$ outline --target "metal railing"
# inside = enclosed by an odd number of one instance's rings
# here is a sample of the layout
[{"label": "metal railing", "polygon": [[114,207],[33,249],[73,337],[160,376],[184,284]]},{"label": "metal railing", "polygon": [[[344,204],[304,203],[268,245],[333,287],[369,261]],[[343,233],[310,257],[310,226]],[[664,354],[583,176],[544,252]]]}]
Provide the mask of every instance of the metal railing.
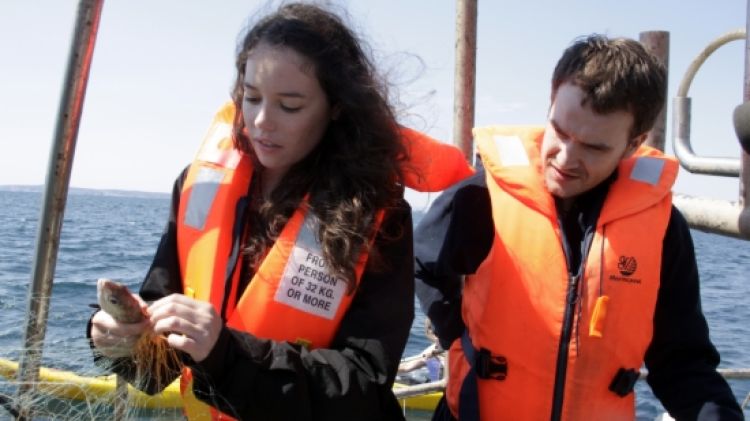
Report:
[{"label": "metal railing", "polygon": [[[730,42],[744,39],[747,47],[747,31],[741,29],[730,32],[719,37],[702,50],[689,66],[681,82],[676,96],[673,101],[673,126],[672,136],[674,152],[680,163],[684,168],[693,173],[731,177],[739,177],[739,200],[735,202],[682,195],[674,195],[674,203],[681,211],[692,228],[708,232],[744,239],[750,239],[750,209],[748,209],[748,185],[750,161],[746,152],[741,152],[741,158],[706,157],[696,155],[693,151],[690,138],[691,110],[692,100],[688,95],[689,88],[697,72],[709,56],[722,46]],[[744,98],[748,102],[748,69],[746,64]],[[746,63],[748,58],[746,48]]]},{"label": "metal railing", "polygon": [[672,134],[674,151],[682,166],[692,173],[734,177],[738,177],[740,172],[740,158],[705,157],[696,155],[692,150],[690,135],[691,109],[692,101],[688,94],[690,86],[697,72],[708,57],[720,47],[732,41],[745,40],[745,30],[739,29],[721,36],[712,42],[702,51],[698,55],[689,66],[679,86],[677,94],[673,101],[673,130]]}]

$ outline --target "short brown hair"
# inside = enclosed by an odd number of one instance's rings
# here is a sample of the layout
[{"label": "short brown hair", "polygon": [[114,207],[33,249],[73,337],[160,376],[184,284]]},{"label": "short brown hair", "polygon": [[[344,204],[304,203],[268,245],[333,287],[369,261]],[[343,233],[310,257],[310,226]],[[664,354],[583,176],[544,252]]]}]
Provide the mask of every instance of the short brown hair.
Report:
[{"label": "short brown hair", "polygon": [[666,71],[664,66],[637,41],[626,38],[611,38],[601,35],[591,35],[577,40],[566,49],[559,60],[553,73],[551,99],[554,101],[558,88],[564,83],[568,82],[578,87],[585,93],[584,104],[590,105],[595,112],[602,114],[618,111],[631,112],[634,120],[631,132],[631,139],[651,130],[663,106],[666,95]]}]

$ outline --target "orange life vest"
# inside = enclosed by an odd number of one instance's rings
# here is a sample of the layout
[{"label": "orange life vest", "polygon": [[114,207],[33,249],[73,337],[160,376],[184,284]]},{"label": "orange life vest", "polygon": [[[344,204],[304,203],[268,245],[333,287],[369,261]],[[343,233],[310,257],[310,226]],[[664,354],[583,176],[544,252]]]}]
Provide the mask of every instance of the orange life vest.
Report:
[{"label": "orange life vest", "polygon": [[[540,147],[544,129],[536,127],[491,127],[473,130],[486,171],[495,232],[491,250],[475,274],[466,278],[463,294],[462,314],[473,348],[487,350],[494,356],[503,356],[507,364],[505,379],[477,379],[480,419],[546,420],[550,418],[558,352],[569,276],[553,197],[545,189],[541,169]],[[620,368],[639,370],[652,336],[653,316],[660,279],[662,245],[671,210],[671,190],[678,168],[676,161],[651,148],[643,146],[619,165],[617,178],[610,187],[598,220],[580,284],[568,356],[562,415],[564,420],[634,420],[633,392],[622,397],[608,389]],[[450,381],[445,392],[453,415],[459,414],[459,395],[462,382],[470,368],[458,339],[451,347],[449,354]]]},{"label": "orange life vest", "polygon": [[421,132],[401,126],[400,132],[409,157],[409,163],[404,169],[404,182],[406,186],[420,192],[435,192],[443,190],[473,174],[474,170],[467,162],[462,152],[455,146],[441,142]]},{"label": "orange life vest", "polygon": [[[305,202],[295,211],[264,259],[250,283],[238,299],[239,265],[237,256],[240,236],[235,226],[239,202],[247,195],[252,175],[251,159],[233,148],[231,137],[231,120],[229,110],[225,108],[216,117],[193,164],[189,168],[182,190],[177,222],[178,255],[185,294],[200,300],[211,302],[218,313],[224,316],[228,327],[272,340],[295,342],[312,349],[329,346],[354,296],[345,280],[332,274],[324,260],[317,236],[317,219],[306,210]],[[186,401],[186,413],[190,419],[232,419],[190,396]],[[184,396],[192,394],[192,376],[189,369],[184,368],[181,387]],[[368,257],[363,251],[355,268],[356,282],[360,279]],[[383,216],[382,211],[377,214],[374,232],[378,228]],[[228,290],[226,281],[231,278]]]}]

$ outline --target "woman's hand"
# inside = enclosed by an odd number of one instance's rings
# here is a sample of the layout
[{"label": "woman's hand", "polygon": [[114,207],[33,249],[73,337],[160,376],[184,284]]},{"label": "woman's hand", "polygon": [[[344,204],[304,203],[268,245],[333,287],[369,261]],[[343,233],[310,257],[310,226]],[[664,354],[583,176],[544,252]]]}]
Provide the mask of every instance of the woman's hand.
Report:
[{"label": "woman's hand", "polygon": [[190,355],[194,361],[199,362],[205,359],[213,348],[223,327],[223,321],[210,303],[196,300],[181,294],[174,294],[153,302],[149,308],[150,318],[155,334],[163,334],[171,346]]},{"label": "woman's hand", "polygon": [[109,358],[115,358],[128,357],[132,355],[134,347],[139,338],[149,328],[149,322],[146,318],[142,322],[136,323],[123,323],[116,320],[109,314],[104,311],[97,311],[92,318],[91,339],[99,354]]}]

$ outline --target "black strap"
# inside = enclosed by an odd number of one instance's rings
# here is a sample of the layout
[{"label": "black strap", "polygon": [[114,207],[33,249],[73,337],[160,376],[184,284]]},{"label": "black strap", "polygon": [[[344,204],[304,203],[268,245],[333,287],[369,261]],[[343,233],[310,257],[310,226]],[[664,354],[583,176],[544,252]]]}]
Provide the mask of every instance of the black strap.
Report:
[{"label": "black strap", "polygon": [[476,353],[466,328],[461,338],[461,343],[464,355],[470,365],[470,369],[467,373],[462,384],[459,396],[459,420],[464,421],[479,421],[480,417],[478,397],[478,377],[475,368],[475,357]]},{"label": "black strap", "polygon": [[478,379],[485,379],[504,380],[507,375],[507,361],[505,357],[493,355],[489,350],[482,348],[478,350],[474,348],[468,333],[468,329],[465,329],[461,337],[461,344],[465,358],[470,365],[470,369],[467,373],[462,384],[459,396],[459,419],[462,421],[479,421],[480,417],[478,397]]},{"label": "black strap", "polygon": [[639,377],[639,371],[634,369],[626,369],[621,367],[615,375],[608,389],[621,397],[625,397],[634,390],[635,385]]}]

